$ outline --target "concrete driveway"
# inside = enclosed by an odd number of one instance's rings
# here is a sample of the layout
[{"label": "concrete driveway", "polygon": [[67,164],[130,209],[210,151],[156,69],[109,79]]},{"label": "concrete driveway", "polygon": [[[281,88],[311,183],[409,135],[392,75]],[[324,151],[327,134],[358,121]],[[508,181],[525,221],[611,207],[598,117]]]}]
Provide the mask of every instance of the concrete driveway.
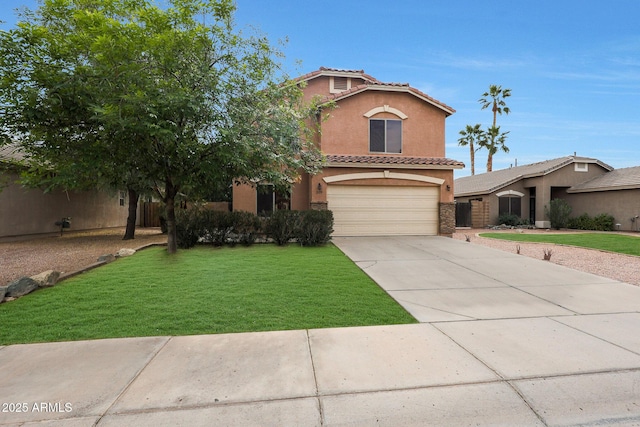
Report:
[{"label": "concrete driveway", "polygon": [[[336,245],[419,321],[444,334],[497,376],[505,394],[495,393],[497,400],[510,396],[499,407],[498,412],[506,413],[510,403],[519,400],[544,425],[640,425],[640,288],[539,260],[441,237],[334,238]],[[479,385],[460,385],[471,390]]]},{"label": "concrete driveway", "polygon": [[400,238],[335,238],[336,244],[422,323],[399,325],[173,337],[168,336],[0,346],[0,426],[32,426],[110,427],[182,425],[195,426],[472,426],[640,425],[640,288],[523,257],[437,236]]}]

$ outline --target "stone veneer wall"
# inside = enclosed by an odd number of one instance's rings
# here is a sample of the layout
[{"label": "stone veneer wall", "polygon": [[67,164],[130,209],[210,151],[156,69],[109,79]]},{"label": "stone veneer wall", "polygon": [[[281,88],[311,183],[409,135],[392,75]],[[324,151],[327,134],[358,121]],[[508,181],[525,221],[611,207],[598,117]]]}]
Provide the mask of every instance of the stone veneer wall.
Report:
[{"label": "stone veneer wall", "polygon": [[327,210],[328,204],[327,202],[311,202],[310,205],[311,210]]},{"label": "stone veneer wall", "polygon": [[439,230],[439,235],[448,237],[452,237],[452,234],[455,233],[455,202],[440,202],[439,207],[439,215],[440,219]]}]

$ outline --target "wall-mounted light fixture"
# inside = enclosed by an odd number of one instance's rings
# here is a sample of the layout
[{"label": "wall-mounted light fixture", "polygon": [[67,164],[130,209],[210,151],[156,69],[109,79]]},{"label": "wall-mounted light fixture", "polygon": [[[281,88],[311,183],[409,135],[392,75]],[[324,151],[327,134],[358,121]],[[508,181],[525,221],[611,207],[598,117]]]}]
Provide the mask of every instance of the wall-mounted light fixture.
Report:
[{"label": "wall-mounted light fixture", "polygon": [[322,185],[323,184],[319,183],[317,185],[317,193],[322,193],[323,189],[322,190]]},{"label": "wall-mounted light fixture", "polygon": [[451,191],[451,186],[450,185],[446,185],[446,189],[447,191]]}]

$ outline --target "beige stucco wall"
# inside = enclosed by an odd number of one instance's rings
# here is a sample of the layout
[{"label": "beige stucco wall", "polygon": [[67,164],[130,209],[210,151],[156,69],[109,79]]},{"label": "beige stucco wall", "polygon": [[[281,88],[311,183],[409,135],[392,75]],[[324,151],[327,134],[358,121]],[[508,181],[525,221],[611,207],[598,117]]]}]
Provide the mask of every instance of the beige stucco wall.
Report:
[{"label": "beige stucco wall", "polygon": [[600,214],[608,214],[614,216],[615,219],[614,224],[621,224],[620,230],[635,231],[640,231],[639,222],[640,218],[636,219],[634,223],[630,220],[637,215],[640,216],[640,189],[633,190],[616,190],[600,192],[580,193],[567,193],[564,198],[572,207],[571,217],[576,217],[586,213],[593,217]]},{"label": "beige stucco wall", "polygon": [[[124,206],[120,206],[118,194],[110,194],[95,191],[87,192],[67,192],[56,191],[44,194],[41,190],[24,188],[16,183],[12,183],[0,191],[0,237],[48,233],[59,231],[59,227],[54,223],[64,217],[72,217],[71,230],[81,230],[125,226],[128,213],[128,201],[125,197]],[[9,179],[13,182],[17,179],[17,175],[12,175]]]}]

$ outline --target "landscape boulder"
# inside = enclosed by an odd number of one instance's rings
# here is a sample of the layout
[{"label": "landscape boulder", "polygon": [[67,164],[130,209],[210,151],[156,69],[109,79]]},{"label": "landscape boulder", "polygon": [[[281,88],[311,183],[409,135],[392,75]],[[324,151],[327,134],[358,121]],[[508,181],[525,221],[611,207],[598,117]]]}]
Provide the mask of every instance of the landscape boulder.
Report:
[{"label": "landscape boulder", "polygon": [[114,255],[117,257],[125,257],[133,255],[136,251],[134,249],[122,248]]},{"label": "landscape boulder", "polygon": [[115,261],[116,257],[112,254],[107,254],[105,255],[100,255],[102,256],[98,257],[97,262],[102,262],[109,263]]},{"label": "landscape boulder", "polygon": [[49,270],[36,275],[30,278],[38,283],[39,287],[51,287],[55,285],[60,277],[61,273],[53,270]]},{"label": "landscape boulder", "polygon": [[0,287],[0,302],[2,302],[3,301],[7,290],[7,286],[2,286],[4,287]]},{"label": "landscape boulder", "polygon": [[10,283],[7,288],[5,297],[19,297],[27,294],[35,290],[39,287],[36,281],[29,277],[23,277]]}]

